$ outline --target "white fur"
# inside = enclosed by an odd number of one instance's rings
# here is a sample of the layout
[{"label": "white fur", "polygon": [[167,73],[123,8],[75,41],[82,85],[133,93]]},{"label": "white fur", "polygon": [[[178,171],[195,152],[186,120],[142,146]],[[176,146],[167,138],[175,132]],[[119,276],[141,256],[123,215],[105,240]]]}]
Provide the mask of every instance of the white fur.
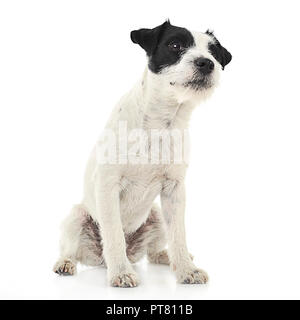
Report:
[{"label": "white fur", "polygon": [[[108,271],[108,279],[111,284],[117,286],[135,286],[139,281],[126,254],[126,248],[125,235],[132,234],[146,221],[157,196],[161,198],[162,209],[168,241],[168,253],[172,268],[175,272],[178,281],[182,283],[206,283],[207,275],[193,264],[186,245],[184,221],[185,203],[185,190],[184,183],[187,164],[177,164],[160,165],[146,164],[98,164],[95,146],[88,162],[84,183],[84,195],[81,206],[100,226],[103,243],[103,252]],[[219,79],[220,65],[208,51],[208,41],[212,41],[208,35],[201,33],[193,33],[196,44],[185,53],[179,63],[164,69],[160,74],[154,74],[147,67],[141,81],[137,83],[133,89],[122,98],[113,111],[106,128],[113,129],[118,136],[118,124],[120,120],[127,121],[128,129],[141,128],[145,130],[154,129],[164,129],[167,121],[170,128],[175,128],[181,130],[188,128],[190,116],[195,106],[203,100],[210,96]],[[202,56],[210,59],[216,64],[212,76],[212,88],[196,91],[182,85],[192,77],[194,69],[193,60]],[[76,251],[78,226],[74,225],[73,211],[65,224],[63,232],[61,257],[57,265],[61,265],[70,258],[76,265]],[[158,248],[152,249],[151,256],[159,254],[162,249],[157,239]]]}]

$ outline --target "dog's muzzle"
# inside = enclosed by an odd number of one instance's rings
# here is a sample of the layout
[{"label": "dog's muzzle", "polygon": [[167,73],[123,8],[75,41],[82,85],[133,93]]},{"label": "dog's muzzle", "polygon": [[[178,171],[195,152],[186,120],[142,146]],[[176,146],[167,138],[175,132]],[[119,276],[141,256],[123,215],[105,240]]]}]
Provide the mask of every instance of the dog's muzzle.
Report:
[{"label": "dog's muzzle", "polygon": [[212,75],[213,72],[215,68],[214,62],[207,58],[200,57],[202,58],[197,58],[194,62],[195,70],[192,79],[184,84],[185,87],[189,87],[197,91],[199,90],[208,89],[212,87],[213,86]]}]

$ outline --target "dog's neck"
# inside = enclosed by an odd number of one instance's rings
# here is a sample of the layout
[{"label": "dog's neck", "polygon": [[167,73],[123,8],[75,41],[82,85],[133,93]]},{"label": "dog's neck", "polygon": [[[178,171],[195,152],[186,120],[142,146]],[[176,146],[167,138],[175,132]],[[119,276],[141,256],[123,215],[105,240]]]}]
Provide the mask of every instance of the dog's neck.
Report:
[{"label": "dog's neck", "polygon": [[171,128],[186,129],[188,126],[190,117],[195,105],[192,101],[177,99],[175,92],[176,88],[172,87],[172,85],[161,76],[153,73],[147,69],[145,71],[141,82],[138,86],[139,94],[142,98],[141,111],[141,117],[140,119],[142,128],[149,129],[173,129]]}]

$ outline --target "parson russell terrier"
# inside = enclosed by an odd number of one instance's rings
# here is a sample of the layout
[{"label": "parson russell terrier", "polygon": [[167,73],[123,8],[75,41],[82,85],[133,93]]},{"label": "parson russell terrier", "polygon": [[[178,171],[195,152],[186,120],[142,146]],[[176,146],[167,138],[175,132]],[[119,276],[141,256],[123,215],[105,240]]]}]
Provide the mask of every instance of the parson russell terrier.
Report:
[{"label": "parson russell terrier", "polygon": [[[139,29],[131,32],[131,40],[146,51],[148,63],[141,80],[117,104],[101,137],[92,152],[88,162],[84,182],[84,195],[81,204],[76,205],[63,223],[60,258],[53,268],[55,272],[62,275],[74,275],[77,263],[93,266],[106,266],[110,285],[117,287],[136,287],[139,282],[137,274],[131,265],[147,255],[150,262],[170,265],[180,283],[191,284],[205,284],[208,280],[207,274],[195,266],[187,249],[184,224],[185,204],[185,178],[187,163],[182,155],[187,143],[186,134],[191,114],[196,105],[211,95],[218,82],[220,72],[231,60],[232,56],[220,43],[212,32],[191,32],[184,28],[174,26],[168,21],[152,29]],[[159,195],[161,202],[161,210],[154,202]]]}]

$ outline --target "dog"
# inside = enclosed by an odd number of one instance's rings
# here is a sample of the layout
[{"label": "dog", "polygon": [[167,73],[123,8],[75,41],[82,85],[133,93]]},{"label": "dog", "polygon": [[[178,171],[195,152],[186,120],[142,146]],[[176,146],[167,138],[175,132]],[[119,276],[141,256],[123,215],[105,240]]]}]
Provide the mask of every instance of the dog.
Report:
[{"label": "dog", "polygon": [[[60,247],[60,257],[54,267],[55,272],[61,275],[72,275],[76,273],[77,262],[91,266],[107,266],[108,281],[112,287],[136,287],[139,283],[139,278],[132,265],[146,256],[151,263],[170,265],[179,283],[188,284],[204,284],[209,280],[206,272],[196,267],[186,245],[184,221],[185,207],[185,176],[188,163],[174,158],[175,150],[182,150],[182,140],[168,140],[166,149],[159,145],[156,153],[145,159],[145,154],[154,147],[154,139],[147,139],[152,131],[158,133],[160,143],[163,139],[162,133],[172,131],[185,136],[191,114],[196,105],[210,96],[218,83],[220,73],[233,57],[220,43],[213,32],[191,32],[185,28],[174,26],[168,20],[153,29],[144,28],[130,32],[131,40],[145,50],[148,62],[142,77],[131,90],[117,104],[105,128],[106,134],[100,138],[92,152],[87,165],[84,181],[84,194],[82,202],[74,207],[63,223]],[[126,129],[131,131],[131,139],[127,139],[120,129],[120,123],[127,125]],[[145,141],[134,148],[133,136],[146,137]],[[160,196],[161,208],[154,201]],[[110,137],[105,143],[104,136]],[[110,152],[115,148],[118,152]],[[136,160],[128,162],[128,158]]]}]

